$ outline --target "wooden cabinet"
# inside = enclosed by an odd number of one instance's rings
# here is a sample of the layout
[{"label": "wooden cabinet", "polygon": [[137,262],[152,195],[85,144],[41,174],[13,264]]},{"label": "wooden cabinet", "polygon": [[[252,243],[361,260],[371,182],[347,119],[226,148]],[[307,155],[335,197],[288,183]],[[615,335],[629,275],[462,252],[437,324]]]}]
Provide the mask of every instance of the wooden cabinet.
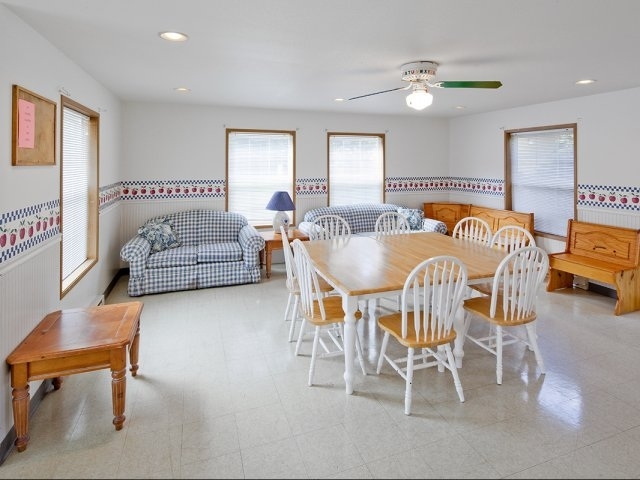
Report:
[{"label": "wooden cabinet", "polygon": [[431,202],[423,204],[424,217],[435,219],[444,222],[447,226],[447,234],[451,235],[454,227],[458,221],[465,217],[469,216],[471,204],[452,203],[444,202]]},{"label": "wooden cabinet", "polygon": [[423,203],[424,216],[444,222],[447,226],[447,234],[451,235],[457,222],[463,218],[470,216],[477,217],[487,221],[493,233],[499,228],[506,225],[518,225],[534,233],[534,214],[501,209],[496,209],[468,204],[444,202],[431,202],[427,203]]}]

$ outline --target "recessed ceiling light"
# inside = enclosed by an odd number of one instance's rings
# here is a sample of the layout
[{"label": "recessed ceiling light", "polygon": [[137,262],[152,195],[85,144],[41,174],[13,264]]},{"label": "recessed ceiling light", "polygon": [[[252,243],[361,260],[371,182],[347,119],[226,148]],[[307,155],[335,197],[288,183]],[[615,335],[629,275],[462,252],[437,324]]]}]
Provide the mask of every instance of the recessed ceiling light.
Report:
[{"label": "recessed ceiling light", "polygon": [[178,42],[186,41],[189,37],[185,34],[178,32],[168,31],[164,31],[166,32],[160,32],[159,35],[162,38],[169,41]]},{"label": "recessed ceiling light", "polygon": [[458,105],[454,107],[456,108],[455,109],[461,110],[466,108],[466,107],[462,105]]},{"label": "recessed ceiling light", "polygon": [[342,102],[346,99],[342,98],[335,98],[334,101],[337,102]]},{"label": "recessed ceiling light", "polygon": [[179,93],[189,93],[191,90],[189,88],[185,87],[177,87],[173,90]]},{"label": "recessed ceiling light", "polygon": [[596,80],[592,79],[582,79],[584,80],[579,80],[574,83],[577,85],[582,85],[591,84],[596,82]]}]

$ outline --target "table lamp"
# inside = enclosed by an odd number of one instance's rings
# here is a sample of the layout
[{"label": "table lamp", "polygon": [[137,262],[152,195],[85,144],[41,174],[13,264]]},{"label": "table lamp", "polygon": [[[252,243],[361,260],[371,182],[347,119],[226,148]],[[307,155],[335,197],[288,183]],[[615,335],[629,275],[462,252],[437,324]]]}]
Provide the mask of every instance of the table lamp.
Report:
[{"label": "table lamp", "polygon": [[280,226],[283,226],[286,232],[288,232],[289,220],[289,215],[285,212],[295,210],[295,206],[288,192],[284,191],[275,191],[266,208],[268,210],[276,211],[273,221],[273,228],[276,233],[280,233]]}]

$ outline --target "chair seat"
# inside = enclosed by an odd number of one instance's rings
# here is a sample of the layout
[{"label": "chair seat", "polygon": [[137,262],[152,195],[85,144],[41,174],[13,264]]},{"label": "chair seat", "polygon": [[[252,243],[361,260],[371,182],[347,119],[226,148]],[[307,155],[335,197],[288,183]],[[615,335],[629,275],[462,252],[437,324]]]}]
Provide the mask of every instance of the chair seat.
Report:
[{"label": "chair seat", "polygon": [[[490,316],[491,298],[489,295],[488,297],[475,297],[464,301],[463,306],[465,310],[470,311],[488,321],[489,323],[500,326],[516,326],[525,324],[536,320],[537,315],[533,312],[520,318],[505,318],[502,308],[497,308],[494,318]],[[502,301],[502,297],[499,297],[497,303],[499,307]]]},{"label": "chair seat", "polygon": [[[344,311],[342,307],[342,296],[330,296],[322,298],[326,319],[322,319],[319,308],[318,301],[314,301],[314,306],[313,317],[305,314],[306,321],[316,326],[330,325],[331,324],[344,322]],[[362,312],[356,311],[355,316],[358,321],[362,316]]]},{"label": "chair seat", "polygon": [[402,335],[402,312],[392,314],[379,317],[378,324],[383,331],[387,332],[396,338],[399,343],[408,348],[432,348],[440,345],[447,344],[454,341],[457,335],[455,329],[452,328],[448,334],[432,340],[429,339],[433,338],[431,329],[420,333],[421,338],[417,338],[413,320],[413,312],[408,312],[407,334],[405,339]]},{"label": "chair seat", "polygon": [[492,283],[488,282],[483,283],[475,284],[469,286],[469,288],[480,293],[484,295],[490,296],[492,292],[492,287],[493,289]]}]

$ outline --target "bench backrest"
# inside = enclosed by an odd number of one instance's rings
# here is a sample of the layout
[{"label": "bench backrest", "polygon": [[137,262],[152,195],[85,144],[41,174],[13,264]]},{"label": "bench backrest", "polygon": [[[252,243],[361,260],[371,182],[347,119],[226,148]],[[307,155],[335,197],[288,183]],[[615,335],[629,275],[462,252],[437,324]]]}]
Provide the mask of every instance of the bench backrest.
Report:
[{"label": "bench backrest", "polygon": [[612,263],[625,267],[638,267],[640,259],[640,230],[578,221],[569,219],[568,224],[566,247],[565,252],[579,255]]},{"label": "bench backrest", "polygon": [[443,202],[428,202],[423,204],[424,217],[426,218],[438,220],[446,224],[448,235],[451,235],[455,226],[461,219],[469,216],[470,204],[453,203]]},{"label": "bench backrest", "polygon": [[509,210],[489,208],[471,205],[470,210],[470,216],[478,217],[488,222],[491,228],[492,232],[496,232],[500,228],[507,225],[515,225],[526,229],[532,234],[534,234],[534,214],[531,212],[520,212]]},{"label": "bench backrest", "polygon": [[526,229],[533,235],[534,233],[534,214],[509,210],[484,207],[477,206],[469,204],[442,202],[428,202],[423,204],[424,216],[444,222],[448,228],[448,234],[451,235],[454,227],[458,221],[465,217],[471,216],[480,218],[488,222],[492,232],[494,232],[506,225],[516,225]]}]

